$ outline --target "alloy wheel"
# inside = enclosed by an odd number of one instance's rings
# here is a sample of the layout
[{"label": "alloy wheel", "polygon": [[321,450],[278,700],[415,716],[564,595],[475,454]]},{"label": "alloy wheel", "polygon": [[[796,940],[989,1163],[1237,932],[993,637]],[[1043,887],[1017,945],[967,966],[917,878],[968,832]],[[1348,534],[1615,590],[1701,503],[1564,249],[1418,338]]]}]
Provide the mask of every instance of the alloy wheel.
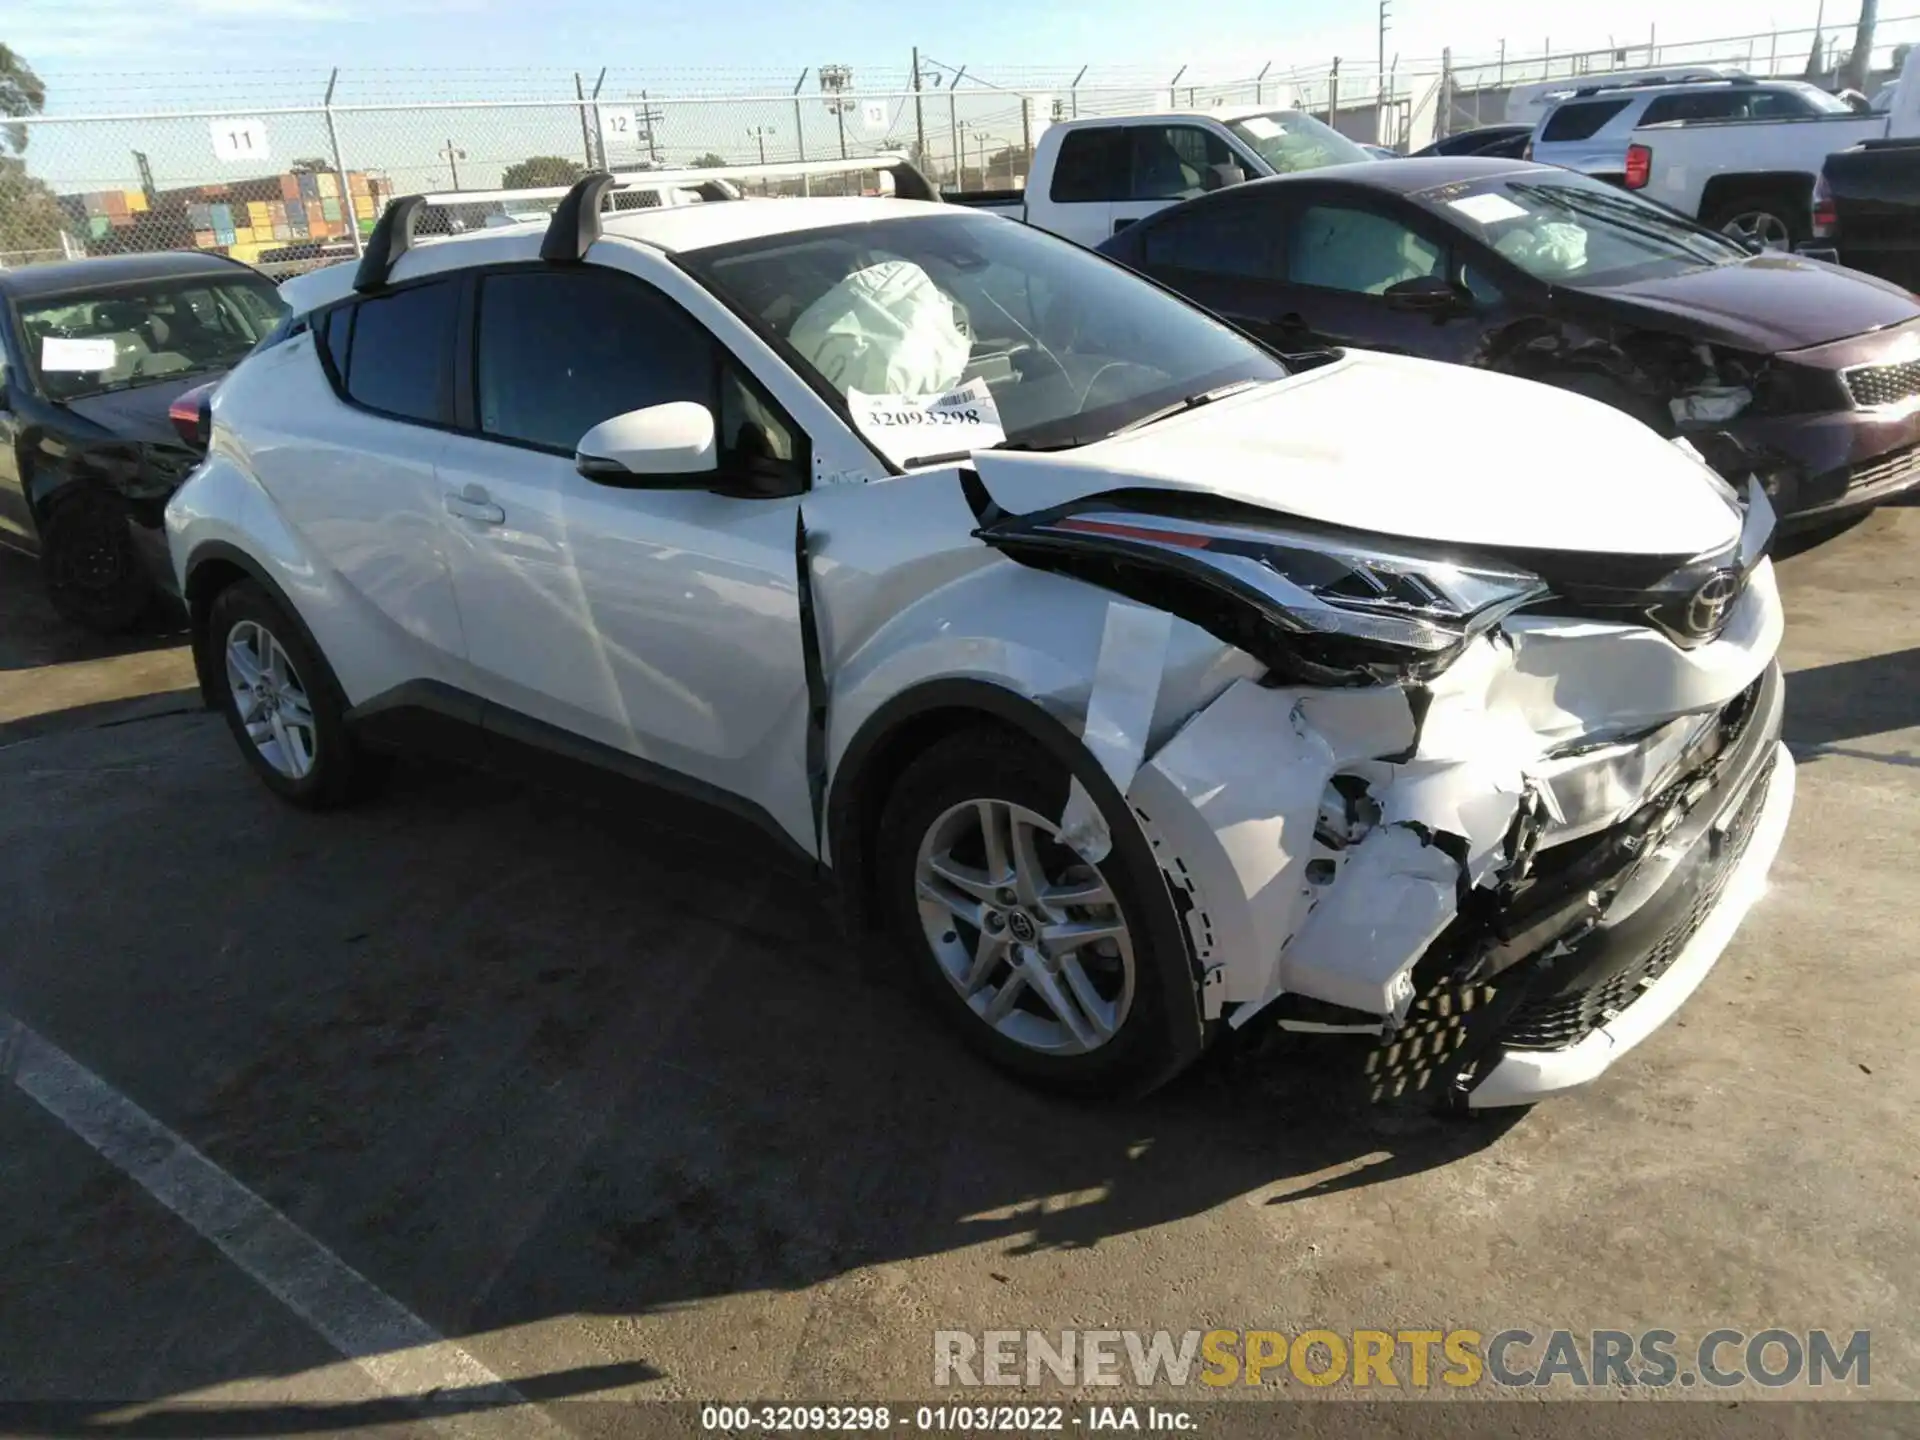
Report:
[{"label": "alloy wheel", "polygon": [[1085,1054],[1109,1042],[1124,1024],[1135,994],[1136,968],[1133,944],[1116,895],[1100,871],[1065,844],[1056,825],[1021,805],[980,798],[951,807],[926,830],[916,861],[916,899],[925,937],[944,976],[977,1017],[1005,1038],[1029,1050],[1056,1055]]},{"label": "alloy wheel", "polygon": [[1790,251],[1792,247],[1791,233],[1785,221],[1773,213],[1764,211],[1751,211],[1735,215],[1724,224],[1721,232],[1745,244],[1757,244],[1766,251]]},{"label": "alloy wheel", "polygon": [[240,722],[262,758],[276,772],[292,780],[304,779],[312,770],[317,756],[317,725],[307,690],[286,651],[266,628],[254,621],[242,620],[230,629],[225,646],[225,669]]}]

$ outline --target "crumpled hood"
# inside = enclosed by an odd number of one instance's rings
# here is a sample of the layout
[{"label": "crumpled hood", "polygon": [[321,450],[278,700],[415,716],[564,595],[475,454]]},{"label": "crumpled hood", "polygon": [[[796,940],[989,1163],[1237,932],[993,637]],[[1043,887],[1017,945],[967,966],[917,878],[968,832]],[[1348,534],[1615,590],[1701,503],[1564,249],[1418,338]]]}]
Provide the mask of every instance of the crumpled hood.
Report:
[{"label": "crumpled hood", "polygon": [[1903,288],[1864,273],[1788,255],[1766,254],[1739,262],[1672,276],[1585,289],[1586,294],[1654,313],[1695,337],[1757,353],[1793,351],[1907,323],[1920,317],[1920,305]]},{"label": "crumpled hood", "polygon": [[1741,522],[1700,465],[1638,421],[1598,402],[1550,387],[1469,368],[1356,350],[1339,361],[1095,444],[1053,454],[977,452],[973,460],[993,499],[1011,511],[1034,509],[1110,489],[1146,486],[1208,493],[1345,528],[1473,546],[1638,555],[1698,555],[1736,540]]},{"label": "crumpled hood", "polygon": [[96,425],[116,439],[159,444],[180,449],[180,440],[169,419],[169,405],[186,391],[222,378],[223,371],[199,371],[186,375],[165,377],[133,388],[76,398],[65,403],[68,411]]}]

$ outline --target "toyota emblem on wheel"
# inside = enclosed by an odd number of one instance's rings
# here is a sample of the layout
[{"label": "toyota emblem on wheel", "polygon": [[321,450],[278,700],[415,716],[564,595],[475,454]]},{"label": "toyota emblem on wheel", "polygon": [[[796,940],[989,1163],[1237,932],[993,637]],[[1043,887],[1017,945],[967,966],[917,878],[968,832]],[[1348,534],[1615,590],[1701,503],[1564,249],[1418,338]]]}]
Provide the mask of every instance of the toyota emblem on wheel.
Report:
[{"label": "toyota emblem on wheel", "polygon": [[1686,615],[1687,629],[1695,636],[1708,636],[1717,633],[1723,624],[1728,610],[1737,597],[1741,587],[1738,572],[1723,570],[1717,572],[1704,582],[1690,599]]}]

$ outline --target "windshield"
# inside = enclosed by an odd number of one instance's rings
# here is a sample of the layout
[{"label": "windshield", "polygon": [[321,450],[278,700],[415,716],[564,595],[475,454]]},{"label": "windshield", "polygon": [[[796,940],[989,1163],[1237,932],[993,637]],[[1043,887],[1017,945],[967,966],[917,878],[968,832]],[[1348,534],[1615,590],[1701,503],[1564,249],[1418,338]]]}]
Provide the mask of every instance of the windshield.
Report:
[{"label": "windshield", "polygon": [[1539,168],[1485,181],[1460,182],[1414,196],[1452,223],[1478,235],[1506,259],[1537,278],[1554,283],[1599,285],[1681,273],[1745,259],[1749,253],[1735,242],[1680,215],[1601,182],[1560,170]]},{"label": "windshield", "polygon": [[285,309],[270,281],[238,270],[234,276],[196,277],[188,281],[151,281],[92,292],[43,297],[21,304],[20,322],[46,396],[58,401],[147,384],[174,377],[231,367],[275,326]]},{"label": "windshield", "polygon": [[1278,110],[1227,121],[1228,129],[1258,154],[1276,174],[1286,174],[1340,164],[1366,162],[1374,158],[1358,145],[1325,124],[1299,111]]},{"label": "windshield", "polygon": [[[1093,253],[1018,223],[958,212],[788,233],[681,255],[685,267],[789,346],[796,361],[843,397],[867,438],[896,461],[996,443],[1033,448],[1060,448],[1089,442],[1226,386],[1279,379],[1288,372],[1277,360],[1228,328]],[[990,431],[925,428],[897,444],[881,427],[897,426],[916,398],[928,402],[964,391],[991,399]]]}]

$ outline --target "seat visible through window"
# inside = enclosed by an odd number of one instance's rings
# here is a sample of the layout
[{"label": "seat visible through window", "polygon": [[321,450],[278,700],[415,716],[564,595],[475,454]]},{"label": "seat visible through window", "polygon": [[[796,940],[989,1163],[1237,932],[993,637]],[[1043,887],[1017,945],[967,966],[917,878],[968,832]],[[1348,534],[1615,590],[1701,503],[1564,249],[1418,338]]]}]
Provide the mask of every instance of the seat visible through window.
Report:
[{"label": "seat visible through window", "polygon": [[1303,211],[1291,226],[1287,250],[1289,278],[1293,284],[1376,295],[1403,281],[1440,275],[1445,260],[1442,249],[1390,218],[1365,211],[1331,206],[1313,206]]}]

